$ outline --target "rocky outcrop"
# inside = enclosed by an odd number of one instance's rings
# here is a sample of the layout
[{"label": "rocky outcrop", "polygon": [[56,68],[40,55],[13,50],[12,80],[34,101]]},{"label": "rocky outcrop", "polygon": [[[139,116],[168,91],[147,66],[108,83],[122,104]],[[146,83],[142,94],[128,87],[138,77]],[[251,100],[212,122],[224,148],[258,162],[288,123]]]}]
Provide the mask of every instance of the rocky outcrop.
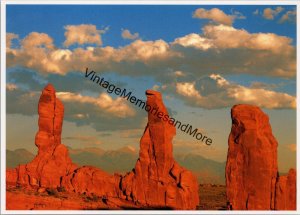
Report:
[{"label": "rocky outcrop", "polygon": [[89,195],[95,195],[99,197],[108,198],[118,198],[117,193],[118,187],[116,186],[119,182],[119,177],[115,180],[114,176],[110,175],[103,171],[98,168],[90,166],[85,166],[77,169],[73,172],[63,177],[62,182],[62,186],[68,191]]},{"label": "rocky outcrop", "polygon": [[74,171],[77,167],[72,162],[68,155],[68,151],[66,147],[61,144],[61,136],[64,111],[64,107],[60,100],[56,96],[54,87],[49,83],[44,89],[40,98],[38,108],[39,119],[38,122],[39,129],[35,138],[35,144],[38,148],[38,154],[33,160],[33,161],[25,165],[20,165],[14,170],[9,170],[6,172],[7,176],[7,183],[25,186],[50,187],[56,188],[60,186],[61,178],[70,172]]},{"label": "rocky outcrop", "polygon": [[277,154],[277,148],[278,144],[272,133],[272,130],[269,121],[268,116],[255,106],[249,105],[236,105],[231,109],[232,127],[228,142],[228,150],[226,168],[226,189],[228,205],[228,209],[239,210],[262,210],[285,209],[290,208],[286,204],[281,202],[282,200],[289,201],[295,206],[295,189],[296,183],[294,174],[290,172],[289,176],[278,177]]},{"label": "rocky outcrop", "polygon": [[[111,175],[97,168],[89,166],[79,167],[72,163],[69,157],[67,148],[61,144],[61,135],[64,110],[63,104],[55,97],[55,89],[49,84],[44,89],[40,98],[38,111],[39,115],[39,130],[36,136],[35,143],[38,148],[38,154],[33,161],[25,165],[21,165],[12,170],[7,170],[7,184],[35,187],[40,188],[62,188],[68,192],[90,196],[97,196],[109,208],[152,208],[160,209],[164,208],[175,209],[195,209],[199,202],[197,179],[192,173],[179,165],[173,158],[172,139],[176,132],[176,128],[150,112],[148,114],[148,123],[140,142],[140,153],[134,169],[124,176],[117,174]],[[147,90],[147,105],[162,112],[167,113],[160,93],[151,90]]]},{"label": "rocky outcrop", "polygon": [[[117,198],[131,202],[140,207],[148,208],[195,209],[199,202],[198,189],[198,184],[195,176],[189,171],[179,166],[173,157],[172,143],[172,139],[176,132],[175,127],[166,122],[149,112],[148,115],[148,123],[140,142],[140,147],[139,158],[136,163],[135,168],[124,176],[116,174],[112,176],[94,167],[83,167],[63,178],[62,185],[68,190],[72,190],[79,193],[85,193],[89,195],[95,194],[111,201]],[[162,101],[161,94],[151,90],[147,90],[147,105],[162,112],[168,113]],[[121,207],[127,207],[127,204],[122,203]]]},{"label": "rocky outcrop", "polygon": [[275,209],[278,210],[296,210],[296,173],[295,169],[290,169],[288,175],[284,176],[281,176],[277,178],[275,196]]},{"label": "rocky outcrop", "polygon": [[[120,197],[137,203],[151,207],[161,208],[164,207],[176,209],[195,209],[199,202],[198,189],[197,181],[191,172],[179,166],[179,164],[173,159],[172,144],[172,139],[176,132],[176,128],[149,111],[148,118],[148,123],[140,142],[140,149],[139,158],[135,166],[134,170],[126,174],[120,181]],[[147,105],[164,113],[168,113],[163,103],[162,98],[160,93],[151,90],[147,90]]]}]

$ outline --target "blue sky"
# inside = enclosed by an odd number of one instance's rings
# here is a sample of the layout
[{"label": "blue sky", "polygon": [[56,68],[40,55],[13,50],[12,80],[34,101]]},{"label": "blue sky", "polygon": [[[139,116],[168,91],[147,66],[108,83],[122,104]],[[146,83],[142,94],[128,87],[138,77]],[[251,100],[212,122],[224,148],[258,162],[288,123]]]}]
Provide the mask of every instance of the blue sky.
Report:
[{"label": "blue sky", "polygon": [[[102,144],[96,146],[106,149],[116,149],[128,144],[138,149],[139,139],[145,126],[146,114],[126,101],[119,101],[117,96],[110,95],[111,106],[121,106],[125,109],[113,111],[96,103],[106,92],[94,86],[82,77],[86,67],[94,70],[108,80],[117,85],[131,90],[139,97],[145,99],[144,90],[153,88],[163,93],[164,101],[176,118],[190,123],[201,129],[213,139],[213,145],[209,147],[200,144],[178,132],[174,140],[174,151],[190,153],[200,153],[211,159],[222,161],[226,160],[227,140],[231,125],[230,114],[231,106],[238,103],[247,103],[259,106],[269,115],[274,134],[280,145],[281,168],[285,170],[289,167],[295,165],[295,152],[292,147],[296,144],[295,102],[296,94],[296,35],[295,6],[280,5],[222,6],[186,5],[167,6],[81,5],[7,5],[7,38],[10,43],[7,49],[8,128],[18,121],[18,131],[25,140],[29,150],[34,150],[34,134],[36,130],[36,110],[39,94],[46,83],[51,81],[66,106],[64,129],[65,144],[75,148],[86,147],[77,134],[84,130],[86,135],[99,138]],[[8,133],[8,149],[21,148],[24,144],[12,133]],[[129,30],[132,38],[122,38],[123,30]],[[78,96],[85,96],[87,103],[80,101]],[[31,128],[22,130],[29,123]],[[103,137],[108,131],[112,135]],[[128,133],[136,135],[128,138]],[[71,135],[73,142],[67,140]],[[119,117],[123,113],[127,117]],[[92,37],[96,35],[98,39]]]},{"label": "blue sky", "polygon": [[[99,29],[109,26],[110,30],[103,38],[104,44],[116,47],[129,43],[120,38],[120,29],[125,28],[140,33],[143,40],[154,40],[163,38],[166,41],[170,42],[176,38],[192,32],[201,33],[201,26],[208,20],[198,20],[192,18],[192,14],[199,6],[180,5],[166,6],[152,6],[148,5],[130,6],[108,6],[83,5],[75,6],[61,5],[57,6],[53,5],[16,5],[7,7],[7,32],[13,32],[19,34],[22,38],[30,32],[34,31],[47,33],[55,39],[55,45],[61,46],[64,40],[63,29],[64,25],[92,24],[96,25]],[[259,32],[270,32],[291,37],[296,45],[296,28],[290,26],[295,24],[287,23],[283,25],[277,25],[278,17],[274,20],[267,20],[252,13],[258,8],[262,11],[271,6],[258,6],[254,5],[240,6],[228,6],[217,6],[226,13],[229,14],[233,11],[238,11],[248,18],[246,19],[237,20],[233,25],[238,28],[243,28],[252,33]],[[287,10],[292,10],[294,6],[282,5]],[[216,6],[200,6],[203,8],[210,9]],[[278,7],[274,5],[272,8]]]},{"label": "blue sky", "polygon": [[[109,27],[108,32],[102,36],[103,44],[106,46],[118,47],[130,44],[131,41],[122,39],[120,33],[121,29],[129,29],[133,32],[139,32],[141,39],[146,40],[155,40],[162,39],[170,43],[177,38],[193,32],[198,33],[202,33],[201,27],[209,21],[205,19],[201,20],[192,18],[193,11],[200,7],[195,5],[181,5],[161,6],[141,5],[137,6],[111,5],[104,6],[86,5],[73,6],[63,5],[16,5],[7,7],[7,32],[13,32],[23,38],[30,32],[41,32],[46,33],[52,37],[56,46],[61,47],[65,39],[64,34],[64,26],[69,25],[92,24],[97,26],[97,29],[103,29]],[[233,26],[241,29],[245,29],[249,32],[254,33],[262,32],[267,33],[271,32],[280,35],[289,37],[293,40],[292,44],[296,47],[296,30],[295,23],[290,23],[278,24],[279,16],[272,20],[264,19],[261,14],[265,8],[275,8],[279,6],[266,6],[246,5],[248,6],[227,5],[217,7],[228,14],[238,11],[244,15],[247,19],[238,19],[234,22]],[[263,77],[248,75],[237,77],[228,75],[228,79],[241,84],[250,85],[252,80],[260,80],[267,83],[275,83],[283,81],[277,78]],[[294,80],[279,89],[279,90],[295,95],[296,93],[296,84]],[[282,5],[286,11],[293,10],[296,6],[286,5]],[[200,6],[208,10],[216,6]],[[259,8],[260,15],[253,14]],[[76,44],[70,47],[79,47]],[[83,47],[88,45],[80,45]]]}]

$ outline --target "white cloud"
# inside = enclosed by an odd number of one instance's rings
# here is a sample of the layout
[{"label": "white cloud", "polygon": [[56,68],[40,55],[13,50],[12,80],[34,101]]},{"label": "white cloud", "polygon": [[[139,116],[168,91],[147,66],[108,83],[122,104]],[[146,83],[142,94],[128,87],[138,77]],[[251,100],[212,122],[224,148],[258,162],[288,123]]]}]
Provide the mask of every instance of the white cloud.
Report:
[{"label": "white cloud", "polygon": [[[57,82],[53,81],[52,84],[54,85],[58,92],[56,96],[61,100],[65,108],[64,121],[73,122],[78,126],[89,125],[97,131],[111,131],[129,129],[141,128],[141,122],[145,119],[146,112],[137,108],[125,99],[120,97],[116,98],[112,98],[108,95],[102,95],[102,93],[95,97],[81,94],[81,93],[64,92],[59,90],[61,87],[56,86],[60,81]],[[30,90],[33,85],[29,85],[29,91],[24,89],[22,85],[13,90],[6,90],[7,97],[7,107],[6,109],[8,114],[15,114],[28,115],[32,116],[38,114],[36,109],[41,93],[42,87],[40,87],[34,91]],[[55,75],[54,77],[59,77],[59,75]],[[29,79],[28,83],[32,83]],[[144,125],[146,125],[147,119]]]},{"label": "white cloud", "polygon": [[279,23],[291,22],[293,22],[291,23],[296,22],[296,11],[295,9],[293,10],[288,11],[280,18]]},{"label": "white cloud", "polygon": [[193,15],[194,18],[204,19],[208,19],[216,22],[217,23],[228,25],[232,25],[233,21],[233,17],[230,16],[226,14],[221,10],[217,8],[214,8],[210,10],[207,10],[203,8],[200,8],[196,10]]},{"label": "white cloud", "polygon": [[74,114],[74,118],[81,119],[89,118],[89,114],[81,113],[77,113],[79,114]]},{"label": "white cloud", "polygon": [[117,52],[119,55],[119,59],[126,60],[142,61],[146,61],[157,58],[160,59],[168,58],[168,57],[173,55],[170,50],[170,48],[169,44],[162,40],[151,41],[147,41],[137,40],[135,41],[129,45],[124,47],[124,48],[117,50]]},{"label": "white cloud", "polygon": [[259,14],[259,10],[257,8],[253,13],[253,15],[258,15]]},{"label": "white cloud", "polygon": [[213,8],[209,10],[207,10],[203,8],[199,8],[194,12],[193,17],[195,18],[204,19],[208,19],[213,21],[216,23],[227,25],[232,25],[235,19],[245,19],[245,15],[244,17],[240,12],[235,11],[232,15],[228,15],[221,10],[217,8]]},{"label": "white cloud", "polygon": [[155,85],[151,88],[156,91],[159,90],[160,86],[156,85]]},{"label": "white cloud", "polygon": [[89,44],[93,44],[102,45],[102,41],[101,34],[103,34],[109,29],[100,30],[94,25],[80,24],[82,25],[69,25],[65,26],[66,31],[65,33],[66,41],[65,39],[64,45],[67,47],[74,44],[80,44],[78,45]]},{"label": "white cloud", "polygon": [[269,8],[265,8],[263,12],[263,17],[266,19],[273,20],[278,14],[284,10],[284,8],[280,6],[276,7],[275,9]]},{"label": "white cloud", "polygon": [[290,44],[292,42],[290,38],[283,36],[279,36],[273,33],[254,33],[252,34],[243,29],[237,29],[231,26],[221,25],[216,26],[212,25],[208,25],[203,28],[205,37],[212,43],[211,47],[226,49],[231,48],[244,48],[258,50],[267,50],[271,51],[275,53],[290,53],[293,48]]},{"label": "white cloud", "polygon": [[[136,40],[126,46],[116,48],[108,46],[102,47],[92,47],[68,49],[62,49],[54,47],[51,37],[47,35],[34,32],[21,41],[21,47],[17,49],[13,49],[7,50],[7,66],[10,67],[18,65],[33,69],[45,73],[54,73],[63,75],[71,71],[83,71],[86,66],[98,72],[115,71],[120,74],[134,76],[151,75],[160,80],[165,73],[179,71],[184,69],[185,73],[197,77],[201,70],[201,75],[207,75],[216,70],[223,74],[242,74],[247,73],[267,76],[294,77],[296,73],[296,50],[292,43],[292,39],[288,37],[282,36],[272,33],[250,33],[243,29],[237,29],[231,26],[223,25],[207,25],[202,29],[203,35],[192,33],[176,39],[172,42],[168,43],[163,40],[148,41]],[[166,76],[164,80],[171,78]]]},{"label": "white cloud", "polygon": [[7,33],[6,36],[6,48],[9,49],[10,49],[11,45],[11,41],[14,39],[18,39],[20,37],[16,34],[12,33]]},{"label": "white cloud", "polygon": [[122,38],[131,40],[135,40],[139,38],[139,34],[137,33],[132,33],[127,29],[122,29],[122,33],[121,34]]},{"label": "white cloud", "polygon": [[174,45],[178,44],[184,47],[194,47],[199,49],[206,50],[212,47],[213,45],[211,40],[201,36],[199,34],[191,33],[193,34],[189,34],[183,37],[177,38],[173,43]]},{"label": "white cloud", "polygon": [[16,84],[11,83],[7,83],[6,85],[6,89],[9,91],[13,91],[19,88],[18,87]]},{"label": "white cloud", "polygon": [[296,108],[296,98],[293,96],[287,94],[264,89],[254,88],[250,88],[237,84],[231,83],[221,76],[216,74],[213,74],[208,77],[205,77],[194,82],[176,83],[176,91],[189,105],[207,108],[210,109],[215,108],[219,108],[231,106],[235,104],[250,104],[258,106],[262,108],[276,109],[277,108]]},{"label": "white cloud", "polygon": [[184,77],[185,76],[184,72],[180,71],[175,71],[174,74],[176,77]]},{"label": "white cloud", "polygon": [[43,72],[50,73],[60,73],[59,65],[50,57],[56,52],[58,52],[53,43],[53,39],[48,35],[44,33],[32,32],[21,41],[21,47],[18,49],[12,49],[8,50],[7,54],[7,58],[8,66],[21,65],[25,66],[25,67],[39,70]]},{"label": "white cloud", "polygon": [[185,82],[183,83],[177,83],[176,86],[176,91],[180,94],[184,96],[190,97],[194,97],[198,99],[201,99],[201,95],[199,93],[195,88],[195,83],[191,83]]},{"label": "white cloud", "polygon": [[84,95],[68,92],[57,92],[56,94],[58,98],[59,98],[64,102],[75,102],[87,104],[91,104],[97,107],[99,107],[99,111],[104,111],[118,117],[123,118],[130,116],[134,116],[135,115],[135,111],[126,104],[126,101],[121,98],[114,99],[109,96],[109,95],[105,93],[101,93],[98,98],[93,97],[89,96],[82,96]]},{"label": "white cloud", "polygon": [[23,48],[28,50],[29,49],[35,48],[48,49],[50,50],[54,48],[53,39],[48,35],[44,33],[33,32],[23,39],[21,43]]}]

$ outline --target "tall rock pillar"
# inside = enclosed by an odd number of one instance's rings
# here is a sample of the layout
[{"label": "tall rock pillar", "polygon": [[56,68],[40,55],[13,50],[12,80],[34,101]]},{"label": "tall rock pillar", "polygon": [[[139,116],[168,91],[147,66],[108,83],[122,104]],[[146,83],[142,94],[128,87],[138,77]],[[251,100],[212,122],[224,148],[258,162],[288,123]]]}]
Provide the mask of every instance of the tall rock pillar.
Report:
[{"label": "tall rock pillar", "polygon": [[278,144],[272,133],[271,127],[269,123],[269,118],[257,107],[249,105],[235,105],[231,111],[232,125],[231,132],[229,136],[228,145],[229,144],[226,167],[226,177],[227,197],[228,203],[233,210],[267,210],[274,209],[275,193],[275,185],[278,172],[277,161],[277,146]]}]

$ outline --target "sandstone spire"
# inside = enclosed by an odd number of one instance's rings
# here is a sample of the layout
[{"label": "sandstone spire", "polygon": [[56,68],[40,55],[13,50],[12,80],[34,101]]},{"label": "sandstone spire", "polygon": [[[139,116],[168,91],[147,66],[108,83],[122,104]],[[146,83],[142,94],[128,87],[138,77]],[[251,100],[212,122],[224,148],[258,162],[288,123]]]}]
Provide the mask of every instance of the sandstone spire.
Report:
[{"label": "sandstone spire", "polygon": [[227,199],[230,209],[237,210],[291,210],[296,208],[296,172],[293,170],[290,171],[288,176],[278,176],[277,155],[277,142],[273,135],[268,116],[255,106],[249,105],[234,105],[231,111],[232,126],[228,141],[228,151],[226,167],[226,179]]},{"label": "sandstone spire", "polygon": [[[172,139],[176,132],[175,127],[150,112],[148,114],[148,123],[140,142],[140,155],[134,170],[121,179],[121,198],[128,199],[138,203],[146,205],[150,207],[167,207],[175,209],[195,209],[199,202],[198,189],[198,184],[195,176],[189,171],[179,166],[173,157],[172,144]],[[163,103],[161,93],[151,90],[146,90],[147,101],[147,105],[150,105],[153,109],[155,108],[167,114],[167,110]]]},{"label": "sandstone spire", "polygon": [[43,90],[39,100],[38,109],[39,118],[38,122],[39,128],[35,138],[35,144],[38,148],[38,154],[33,160],[33,161],[25,165],[20,165],[14,170],[8,172],[9,181],[17,184],[27,186],[25,185],[44,187],[53,187],[55,188],[60,186],[60,181],[62,177],[75,169],[77,165],[74,165],[69,157],[67,148],[61,144],[61,136],[64,111],[64,107],[60,100],[56,98],[54,87],[49,83]]},{"label": "sandstone spire", "polygon": [[269,210],[270,208],[274,208],[274,200],[275,184],[278,170],[277,169],[277,142],[272,134],[271,125],[270,127],[268,116],[265,114],[257,107],[249,105],[236,105],[231,109],[232,125],[231,132],[229,136],[228,145],[229,144],[226,167],[226,176],[227,198],[232,206],[232,209],[239,210],[255,209],[258,210]]}]

